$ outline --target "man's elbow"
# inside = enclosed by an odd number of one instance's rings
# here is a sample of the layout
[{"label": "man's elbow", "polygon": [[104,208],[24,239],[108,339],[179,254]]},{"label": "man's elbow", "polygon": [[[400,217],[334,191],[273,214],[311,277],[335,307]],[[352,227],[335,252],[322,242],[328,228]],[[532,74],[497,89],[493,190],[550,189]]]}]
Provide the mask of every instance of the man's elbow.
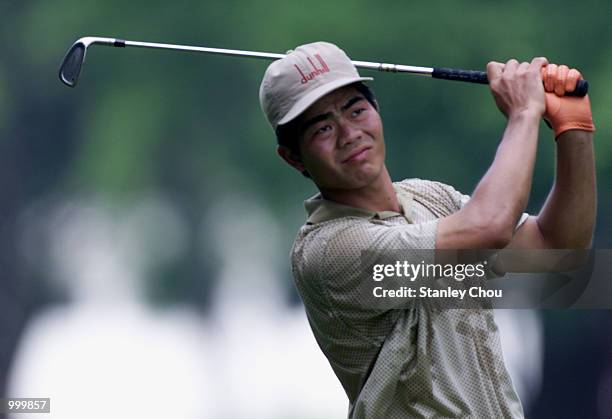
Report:
[{"label": "man's elbow", "polygon": [[563,249],[582,250],[586,250],[592,248],[592,236],[586,237],[577,237],[570,240],[563,241],[558,244],[554,245],[549,248],[553,249]]},{"label": "man's elbow", "polygon": [[573,249],[580,250],[589,249],[592,247],[594,226],[593,224],[584,226],[580,229],[566,230],[551,228],[544,226],[538,217],[536,221],[543,240],[546,244],[546,248],[551,249]]},{"label": "man's elbow", "polygon": [[484,244],[483,248],[496,249],[504,249],[511,241],[513,236],[514,228],[513,224],[504,220],[496,219],[492,219],[481,223],[478,225],[479,235],[483,238]]},{"label": "man's elbow", "polygon": [[471,224],[471,228],[469,229],[477,244],[475,247],[483,249],[501,249],[506,247],[512,239],[514,230],[514,225],[511,221],[499,216],[492,216],[488,217],[480,215]]},{"label": "man's elbow", "polygon": [[513,237],[515,221],[511,217],[498,214],[488,214],[472,208],[465,208],[465,209],[443,219],[438,228],[437,248],[444,249],[503,249],[509,244]]}]

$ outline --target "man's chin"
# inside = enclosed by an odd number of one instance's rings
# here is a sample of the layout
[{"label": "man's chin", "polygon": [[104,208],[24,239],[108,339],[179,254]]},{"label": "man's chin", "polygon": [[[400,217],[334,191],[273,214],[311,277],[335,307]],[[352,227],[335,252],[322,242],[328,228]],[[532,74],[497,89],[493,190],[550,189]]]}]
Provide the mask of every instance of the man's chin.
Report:
[{"label": "man's chin", "polygon": [[345,185],[345,189],[361,189],[369,186],[376,182],[376,181],[380,175],[380,171],[372,167],[365,167],[357,171],[346,177]]},{"label": "man's chin", "polygon": [[350,190],[361,189],[374,183],[382,173],[384,166],[376,165],[370,162],[365,162],[364,164],[346,169],[340,172],[330,173],[323,177],[329,181],[322,182],[320,176],[313,175],[313,179],[315,183],[320,189],[337,190],[341,189],[346,190]]},{"label": "man's chin", "polygon": [[366,163],[355,170],[352,174],[351,178],[356,180],[360,185],[365,186],[373,182],[379,177],[382,171],[382,167],[380,167],[371,163]]}]

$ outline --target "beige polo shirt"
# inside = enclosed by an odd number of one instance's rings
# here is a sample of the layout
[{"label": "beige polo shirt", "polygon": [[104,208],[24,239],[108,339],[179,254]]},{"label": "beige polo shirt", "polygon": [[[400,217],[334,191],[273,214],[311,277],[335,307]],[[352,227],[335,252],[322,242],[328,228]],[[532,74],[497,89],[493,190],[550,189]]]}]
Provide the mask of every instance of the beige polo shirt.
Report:
[{"label": "beige polo shirt", "polygon": [[360,259],[364,252],[383,255],[393,249],[435,249],[436,228],[439,218],[447,216],[460,209],[469,199],[446,184],[418,179],[410,179],[393,184],[403,212],[374,212],[338,204],[316,196],[305,202],[309,218],[297,235],[291,254],[294,278],[315,337],[349,397],[349,418],[523,418],[522,407],[504,364],[497,327],[491,310],[452,309],[432,311],[417,300],[404,309],[378,310],[362,305],[357,290],[359,281],[363,281]]}]

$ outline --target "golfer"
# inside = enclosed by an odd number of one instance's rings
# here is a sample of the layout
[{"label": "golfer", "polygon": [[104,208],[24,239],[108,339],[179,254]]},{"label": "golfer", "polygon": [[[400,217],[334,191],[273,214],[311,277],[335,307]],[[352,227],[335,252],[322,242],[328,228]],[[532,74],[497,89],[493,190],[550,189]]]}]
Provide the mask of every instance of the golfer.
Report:
[{"label": "golfer", "polygon": [[[415,178],[393,182],[385,164],[385,144],[379,104],[368,86],[342,50],[330,43],[318,42],[300,46],[267,68],[260,87],[260,104],[277,136],[279,157],[314,182],[320,193],[304,202],[309,217],[297,236],[291,254],[293,273],[314,335],[349,398],[349,418],[522,418],[523,410],[504,363],[498,333],[491,310],[429,310],[421,303],[405,309],[384,311],[365,308],[354,290],[363,276],[360,271],[362,252],[382,256],[395,249],[574,249],[590,247],[595,216],[596,198],[592,133],[594,129],[588,97],[580,98],[562,96],[567,91],[572,91],[581,76],[577,70],[551,64],[544,58],[535,58],[530,62],[489,62],[487,72],[495,104],[508,120],[494,159],[470,197],[443,183]],[[554,184],[537,217],[524,214],[531,188],[540,121],[544,117],[554,129],[557,165]],[[403,140],[411,140],[410,123],[408,119]],[[420,156],[406,156],[406,164]]]}]

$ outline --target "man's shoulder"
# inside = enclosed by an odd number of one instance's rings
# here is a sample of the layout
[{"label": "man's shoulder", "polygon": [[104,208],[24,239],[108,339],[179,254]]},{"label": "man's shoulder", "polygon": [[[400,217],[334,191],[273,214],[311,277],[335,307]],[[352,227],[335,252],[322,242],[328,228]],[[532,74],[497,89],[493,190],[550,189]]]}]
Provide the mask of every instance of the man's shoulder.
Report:
[{"label": "man's shoulder", "polygon": [[469,195],[465,195],[458,191],[452,186],[441,182],[417,178],[409,178],[394,183],[395,188],[400,191],[412,195],[414,199],[425,205],[437,208],[447,215],[460,209],[463,204],[469,199]]},{"label": "man's shoulder", "polygon": [[320,266],[328,257],[330,251],[334,256],[350,259],[361,252],[368,244],[372,229],[376,227],[369,218],[346,216],[314,224],[306,224],[301,227],[294,241],[290,256],[295,269],[305,269]]},{"label": "man's shoulder", "polygon": [[305,249],[322,251],[328,241],[355,228],[361,230],[370,224],[371,220],[361,217],[345,216],[314,224],[304,224],[299,230],[295,239],[292,254]]},{"label": "man's shoulder", "polygon": [[409,178],[399,181],[393,182],[394,186],[408,192],[420,194],[438,194],[442,193],[449,194],[459,193],[453,186],[437,181],[418,178]]}]

